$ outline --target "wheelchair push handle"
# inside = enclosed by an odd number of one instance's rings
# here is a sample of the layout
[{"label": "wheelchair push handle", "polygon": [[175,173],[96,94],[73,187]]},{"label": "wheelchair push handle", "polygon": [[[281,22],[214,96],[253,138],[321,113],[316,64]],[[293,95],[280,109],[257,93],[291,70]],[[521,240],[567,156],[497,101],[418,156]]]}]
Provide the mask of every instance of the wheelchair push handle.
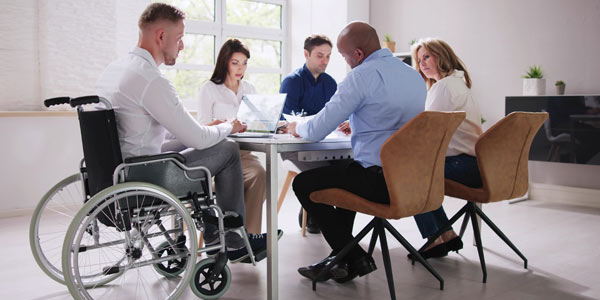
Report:
[{"label": "wheelchair push handle", "polygon": [[44,104],[46,107],[55,106],[53,105],[69,104],[71,100],[71,98],[69,97],[54,97],[56,98],[52,98],[44,100]]},{"label": "wheelchair push handle", "polygon": [[72,107],[76,107],[82,105],[96,103],[102,102],[105,105],[106,109],[111,109],[112,107],[110,103],[106,98],[100,97],[96,95],[91,95],[89,96],[84,96],[76,98],[74,98],[70,100],[70,104]]}]

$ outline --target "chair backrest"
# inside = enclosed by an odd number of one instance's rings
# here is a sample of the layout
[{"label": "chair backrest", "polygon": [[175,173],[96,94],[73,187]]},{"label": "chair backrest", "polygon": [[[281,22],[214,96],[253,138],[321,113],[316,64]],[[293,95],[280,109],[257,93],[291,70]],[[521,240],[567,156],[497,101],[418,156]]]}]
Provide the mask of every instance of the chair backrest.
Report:
[{"label": "chair backrest", "polygon": [[427,111],[421,113],[407,123],[389,138],[382,147],[380,154],[384,174],[390,198],[390,211],[387,217],[396,219],[434,210],[440,207],[444,197],[444,168],[445,156],[448,145],[456,129],[465,118],[466,112],[449,112]]},{"label": "chair backrest", "polygon": [[115,117],[113,109],[86,111],[80,108],[78,111],[78,115],[80,126],[84,158],[87,172],[89,192],[91,196],[113,184],[113,173],[116,167],[122,163],[122,159],[116,124]]},{"label": "chair backrest", "polygon": [[513,112],[499,121],[480,136],[475,146],[475,150],[483,184],[484,200],[479,202],[492,202],[516,198],[524,195],[528,188],[528,164],[529,152],[533,138],[548,117],[548,112]]},{"label": "chair backrest", "polygon": [[[547,118],[544,122],[543,124],[546,137],[550,142],[553,138],[551,129],[550,118]],[[542,109],[541,110],[542,112],[547,113],[546,110]]]}]

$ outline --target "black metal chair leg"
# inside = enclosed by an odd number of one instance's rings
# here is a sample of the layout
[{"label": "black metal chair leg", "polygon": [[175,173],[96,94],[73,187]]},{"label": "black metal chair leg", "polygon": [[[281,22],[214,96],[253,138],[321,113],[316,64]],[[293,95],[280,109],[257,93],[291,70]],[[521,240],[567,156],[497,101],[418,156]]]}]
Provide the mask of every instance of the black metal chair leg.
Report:
[{"label": "black metal chair leg", "polygon": [[[444,286],[444,280],[430,264],[424,259],[422,257],[414,247],[386,220],[383,220],[383,224],[388,231],[414,256],[433,276],[437,278],[440,283],[440,290],[443,290]],[[413,263],[414,265],[414,260]]]},{"label": "black metal chair leg", "polygon": [[370,242],[368,252],[369,255],[372,256],[376,243],[378,234],[377,230],[373,230],[373,231]]},{"label": "black metal chair leg", "polygon": [[352,248],[358,244],[370,230],[374,228],[377,223],[378,218],[374,218],[369,224],[362,229],[356,237],[337,254],[333,261],[330,262],[327,267],[322,270],[312,282],[312,287],[313,291],[316,291],[316,285],[318,279],[323,277],[326,273],[330,271],[332,267],[342,260]]},{"label": "black metal chair leg", "polygon": [[378,222],[375,227],[374,232],[378,232],[379,237],[382,250],[382,255],[384,263],[386,274],[390,295],[392,300],[396,300],[395,290],[392,270],[391,263],[388,246],[384,227],[382,223]]},{"label": "black metal chair leg", "polygon": [[469,219],[469,215],[467,214],[465,214],[461,227],[459,234],[459,237],[462,239],[463,236],[465,231],[468,224]]},{"label": "black metal chair leg", "polygon": [[517,254],[523,259],[524,263],[524,268],[527,269],[527,265],[528,261],[527,259],[519,250],[493,222],[487,216],[482,210],[475,206],[475,210],[476,212],[484,221],[502,240]]},{"label": "black metal chair leg", "polygon": [[484,255],[483,250],[480,232],[480,230],[476,220],[477,216],[475,209],[471,208],[468,210],[471,217],[472,225],[477,246],[477,248],[480,260],[481,267],[483,274],[483,283],[486,283],[487,278],[487,274]]}]

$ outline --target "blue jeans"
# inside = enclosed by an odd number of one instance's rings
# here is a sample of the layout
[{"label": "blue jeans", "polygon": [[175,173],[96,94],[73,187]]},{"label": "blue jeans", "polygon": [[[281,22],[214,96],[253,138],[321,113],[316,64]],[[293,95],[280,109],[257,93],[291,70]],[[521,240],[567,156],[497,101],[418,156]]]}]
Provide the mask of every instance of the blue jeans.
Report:
[{"label": "blue jeans", "polygon": [[[482,186],[482,183],[478,167],[476,158],[466,154],[462,154],[455,156],[449,156],[445,158],[445,167],[444,172],[445,178],[450,179],[473,188],[478,188]],[[447,223],[448,219],[442,206],[439,209],[414,216],[416,222],[423,239],[433,235]]]}]

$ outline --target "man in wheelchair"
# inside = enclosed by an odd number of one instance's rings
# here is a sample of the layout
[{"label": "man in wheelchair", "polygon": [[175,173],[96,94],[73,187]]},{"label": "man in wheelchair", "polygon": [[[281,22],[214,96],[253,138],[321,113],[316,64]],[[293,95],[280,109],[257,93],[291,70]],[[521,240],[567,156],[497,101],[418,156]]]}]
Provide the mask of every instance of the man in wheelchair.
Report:
[{"label": "man in wheelchair", "polygon": [[[200,125],[183,106],[173,85],[158,69],[161,64],[174,65],[179,52],[184,48],[183,40],[185,14],[175,7],[161,3],[154,3],[147,7],[140,17],[138,24],[140,32],[138,45],[126,56],[111,63],[100,76],[96,86],[98,95],[107,99],[114,108],[120,145],[123,159],[147,155],[156,155],[163,151],[176,150],[185,158],[185,165],[189,167],[202,166],[206,167],[214,177],[217,197],[217,205],[227,214],[240,216],[243,225],[245,214],[243,179],[239,149],[236,143],[226,139],[229,133],[243,132],[247,126],[236,119],[228,122],[216,121],[208,126]],[[227,232],[225,240],[229,260],[233,262],[241,261],[250,262],[243,238],[233,232]],[[248,234],[249,243],[255,255],[266,251],[266,234]],[[204,239],[207,246],[219,243],[218,225],[207,222],[204,229]],[[174,136],[175,140],[164,145],[167,132]],[[190,171],[190,176],[201,176],[203,172],[197,171],[198,175]]]}]

